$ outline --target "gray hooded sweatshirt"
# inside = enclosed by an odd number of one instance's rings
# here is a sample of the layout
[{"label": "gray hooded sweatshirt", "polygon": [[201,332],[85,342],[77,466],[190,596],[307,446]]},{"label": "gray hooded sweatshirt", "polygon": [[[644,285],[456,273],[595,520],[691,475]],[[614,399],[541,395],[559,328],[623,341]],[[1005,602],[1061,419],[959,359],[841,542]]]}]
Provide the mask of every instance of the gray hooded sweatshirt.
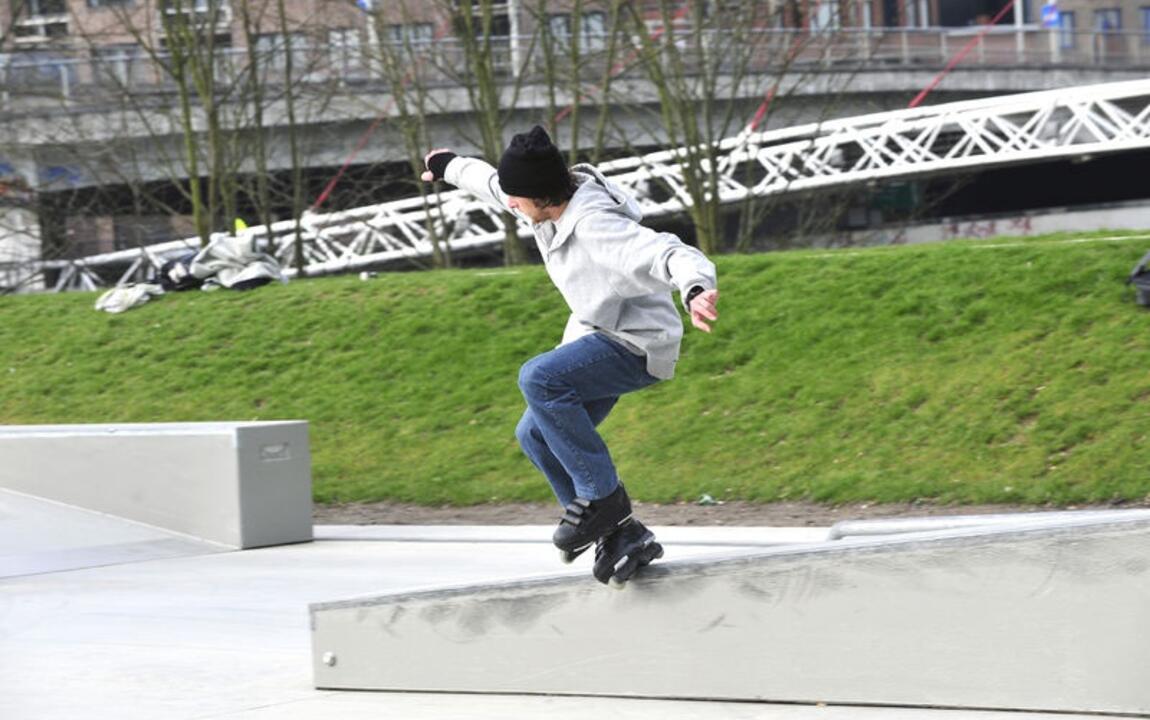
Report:
[{"label": "gray hooded sweatshirt", "polygon": [[[639,224],[642,214],[636,202],[589,164],[580,164],[570,168],[579,187],[559,219],[531,225],[546,269],[572,312],[561,342],[566,343],[593,332],[603,333],[637,354],[646,355],[648,373],[663,380],[673,376],[684,328],[671,293],[677,289],[683,298],[695,285],[707,290],[717,288],[715,267],[701,252],[668,233],[660,233]],[[444,180],[503,210],[507,210],[507,196],[500,188],[495,168],[480,159],[457,157],[451,160],[444,171]]]}]

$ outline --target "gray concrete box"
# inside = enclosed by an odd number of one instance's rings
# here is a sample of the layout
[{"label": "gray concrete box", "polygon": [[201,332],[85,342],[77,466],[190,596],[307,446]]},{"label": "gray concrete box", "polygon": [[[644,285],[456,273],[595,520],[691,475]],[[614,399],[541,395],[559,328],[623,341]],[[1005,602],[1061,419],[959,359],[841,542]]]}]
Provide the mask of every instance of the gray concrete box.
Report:
[{"label": "gray concrete box", "polygon": [[311,605],[315,686],[326,689],[563,694],[1068,712],[1150,714],[1150,636],[1146,610],[1150,582],[1150,513],[1136,512],[1124,517],[1057,518],[875,538],[850,539],[727,556],[656,563],[619,593],[585,577],[568,575],[488,585],[399,593]]},{"label": "gray concrete box", "polygon": [[312,540],[310,454],[306,421],[91,425],[8,426],[0,428],[0,487],[129,519],[238,548],[250,548]]}]

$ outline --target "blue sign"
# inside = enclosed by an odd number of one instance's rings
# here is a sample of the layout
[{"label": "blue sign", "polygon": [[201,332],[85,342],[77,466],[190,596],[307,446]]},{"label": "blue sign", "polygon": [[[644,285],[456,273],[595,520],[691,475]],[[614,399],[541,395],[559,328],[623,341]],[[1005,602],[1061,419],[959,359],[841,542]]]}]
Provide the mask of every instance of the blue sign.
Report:
[{"label": "blue sign", "polygon": [[1053,2],[1043,5],[1041,12],[1042,26],[1049,28],[1056,28],[1060,26],[1059,12],[1056,3]]},{"label": "blue sign", "polygon": [[50,189],[56,190],[66,187],[77,187],[84,181],[84,175],[78,167],[70,166],[48,166],[39,168],[39,180],[42,185],[56,186]]}]

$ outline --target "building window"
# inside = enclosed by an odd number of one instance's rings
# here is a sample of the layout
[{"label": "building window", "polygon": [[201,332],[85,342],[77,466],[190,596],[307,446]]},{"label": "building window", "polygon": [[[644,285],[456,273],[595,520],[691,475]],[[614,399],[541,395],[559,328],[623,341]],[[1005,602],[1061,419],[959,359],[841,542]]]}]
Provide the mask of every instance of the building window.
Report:
[{"label": "building window", "polygon": [[1112,32],[1119,32],[1122,28],[1120,8],[1107,8],[1093,11],[1095,20],[1094,26],[1095,30],[1105,33]]},{"label": "building window", "polygon": [[1058,16],[1059,20],[1059,46],[1063,49],[1072,49],[1076,47],[1076,14],[1072,11],[1060,11]]},{"label": "building window", "polygon": [[116,7],[123,7],[133,4],[133,0],[87,0],[87,6],[94,9]]},{"label": "building window", "polygon": [[604,48],[606,44],[606,17],[605,12],[584,12],[581,25],[582,43],[584,48],[595,50]]},{"label": "building window", "polygon": [[[598,11],[584,12],[581,17],[579,43],[581,49],[590,50],[599,50],[605,48],[607,35],[606,22],[606,13]],[[572,19],[570,14],[552,14],[548,18],[548,27],[551,38],[562,47],[566,47],[570,41],[572,33]]]},{"label": "building window", "polygon": [[810,32],[815,33],[823,33],[833,31],[841,27],[841,21],[836,0],[816,0],[810,19]]},{"label": "building window", "polygon": [[430,45],[434,40],[434,25],[431,23],[417,23],[408,26],[410,39],[413,45]]},{"label": "building window", "polygon": [[548,17],[547,27],[549,31],[550,37],[565,44],[571,35],[571,19],[569,14],[553,14]]},{"label": "building window", "polygon": [[12,32],[12,38],[18,41],[37,42],[69,36],[68,13],[66,0],[25,0],[22,4],[13,3],[13,10],[17,17]]},{"label": "building window", "polygon": [[97,82],[113,82],[120,86],[126,86],[146,80],[146,62],[140,46],[135,44],[111,44],[92,48],[93,69],[97,72]]},{"label": "building window", "polygon": [[173,12],[189,12],[194,11],[203,13],[210,10],[214,7],[219,7],[223,4],[218,0],[164,0],[161,4],[166,11]]},{"label": "building window", "polygon": [[360,48],[360,37],[358,29],[335,29],[328,32],[329,47],[333,66],[339,71],[345,73],[360,69],[362,65],[362,56]]},{"label": "building window", "polygon": [[40,17],[67,14],[67,5],[66,0],[26,0],[27,15],[31,17]]},{"label": "building window", "polygon": [[1150,7],[1143,7],[1140,9],[1141,17],[1141,36],[1143,45],[1150,45]]},{"label": "building window", "polygon": [[256,51],[263,58],[267,67],[277,72],[285,72],[287,68],[287,56],[289,40],[290,45],[293,74],[306,74],[309,70],[311,42],[309,37],[302,33],[291,33],[287,36],[277,33],[256,35]]},{"label": "building window", "polygon": [[924,28],[929,26],[929,8],[927,4],[927,0],[907,0],[905,5],[906,19],[905,27],[914,28]]},{"label": "building window", "polygon": [[430,23],[413,23],[409,24],[393,24],[384,26],[384,42],[397,45],[408,43],[413,46],[420,46],[429,45],[434,39],[434,25]]}]

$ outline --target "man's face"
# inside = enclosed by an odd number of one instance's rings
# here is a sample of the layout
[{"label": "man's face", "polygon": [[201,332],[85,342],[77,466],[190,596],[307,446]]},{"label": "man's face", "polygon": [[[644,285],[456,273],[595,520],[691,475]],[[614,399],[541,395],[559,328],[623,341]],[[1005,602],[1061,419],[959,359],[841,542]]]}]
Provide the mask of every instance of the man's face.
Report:
[{"label": "man's face", "polygon": [[508,205],[511,209],[519,211],[533,223],[539,223],[551,219],[550,208],[540,207],[535,199],[517,196],[508,196]]}]

